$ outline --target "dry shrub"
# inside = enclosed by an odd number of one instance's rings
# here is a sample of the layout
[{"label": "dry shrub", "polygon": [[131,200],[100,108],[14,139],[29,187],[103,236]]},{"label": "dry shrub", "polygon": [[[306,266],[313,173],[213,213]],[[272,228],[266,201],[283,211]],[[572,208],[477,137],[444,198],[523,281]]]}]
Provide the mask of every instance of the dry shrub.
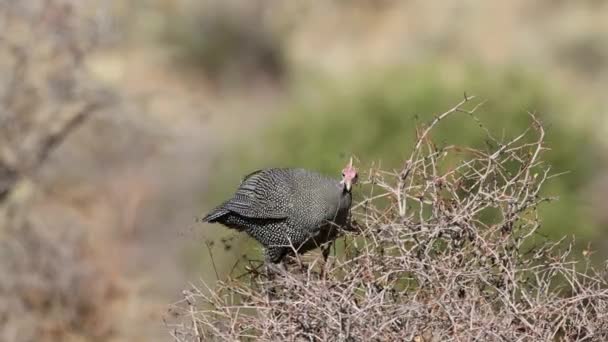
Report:
[{"label": "dry shrub", "polygon": [[107,339],[114,333],[118,323],[110,311],[115,300],[120,293],[117,279],[102,267],[102,258],[93,251],[86,228],[69,219],[66,213],[58,210],[51,215],[44,216],[32,203],[37,196],[41,197],[37,176],[48,160],[51,153],[93,113],[108,101],[107,93],[86,74],[85,58],[97,44],[97,22],[83,13],[86,9],[82,2],[65,0],[38,0],[10,1],[0,0],[0,163],[0,275],[0,341],[58,341]]},{"label": "dry shrub", "polygon": [[9,232],[10,239],[0,239],[0,269],[4,275],[0,280],[0,341],[50,341],[95,340],[106,339],[114,335],[116,322],[112,318],[114,308],[111,304],[122,297],[123,292],[113,275],[105,270],[87,240],[83,229],[50,227],[43,225],[27,224]]},{"label": "dry shrub", "polygon": [[298,259],[287,276],[269,277],[252,271],[244,277],[218,282],[216,288],[195,286],[184,292],[184,299],[171,308],[172,320],[168,325],[176,341],[228,340],[317,341],[554,341],[602,341],[608,339],[608,279],[605,272],[593,269],[586,256],[576,257],[567,241],[553,242],[543,240],[538,231],[542,223],[536,207],[552,200],[541,193],[543,184],[555,176],[541,157],[547,148],[543,145],[544,129],[536,117],[531,115],[531,128],[509,141],[498,141],[482,124],[480,132],[487,135],[487,149],[450,146],[437,147],[430,139],[433,128],[449,115],[460,112],[477,120],[472,110],[465,110],[470,99],[466,99],[419,131],[417,143],[401,170],[389,171],[371,167],[363,189],[367,196],[353,208],[354,226],[359,233],[346,233],[343,252],[320,272],[314,263],[305,266]]},{"label": "dry shrub", "polygon": [[0,81],[0,201],[20,179],[33,176],[54,149],[95,110],[105,103],[107,95],[86,73],[85,57],[91,53],[96,44],[97,28],[94,21],[87,20],[77,2],[48,0],[42,1],[0,1],[0,71],[2,75]]},{"label": "dry shrub", "polygon": [[210,80],[235,86],[252,79],[257,79],[261,76],[276,81],[282,80],[287,75],[287,63],[285,33],[269,20],[267,13],[277,10],[279,3],[264,1],[247,1],[213,0],[199,3],[187,13],[177,14],[169,18],[166,31],[167,40],[176,50],[179,64],[200,68]]}]

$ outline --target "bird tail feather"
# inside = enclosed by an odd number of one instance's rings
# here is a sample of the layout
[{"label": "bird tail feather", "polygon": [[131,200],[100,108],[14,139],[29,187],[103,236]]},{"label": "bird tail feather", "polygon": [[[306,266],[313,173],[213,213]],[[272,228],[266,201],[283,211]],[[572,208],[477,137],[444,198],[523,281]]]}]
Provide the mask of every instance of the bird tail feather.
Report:
[{"label": "bird tail feather", "polygon": [[225,209],[223,205],[220,206],[214,209],[201,219],[202,222],[206,222],[213,223],[223,216],[229,213],[230,212],[226,209]]}]

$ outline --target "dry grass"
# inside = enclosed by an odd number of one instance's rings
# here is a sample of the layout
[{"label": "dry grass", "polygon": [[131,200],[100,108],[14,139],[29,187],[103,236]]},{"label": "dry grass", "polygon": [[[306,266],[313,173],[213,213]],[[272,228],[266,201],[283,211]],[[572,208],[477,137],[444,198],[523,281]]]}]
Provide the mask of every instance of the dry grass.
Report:
[{"label": "dry grass", "polygon": [[470,107],[471,99],[466,99],[419,131],[417,143],[401,170],[389,171],[371,167],[364,185],[365,199],[353,207],[353,217],[358,233],[346,233],[343,253],[331,260],[322,273],[314,262],[306,265],[297,259],[287,276],[269,277],[252,271],[244,276],[218,282],[214,288],[205,284],[184,291],[184,299],[171,307],[168,325],[175,341],[240,340],[288,341],[555,341],[602,341],[608,339],[608,278],[606,272],[591,268],[587,250],[583,256],[574,255],[568,241],[552,242],[544,240],[538,231],[542,223],[537,208],[553,199],[542,195],[543,185],[555,176],[542,158],[545,147],[543,126],[533,114],[529,130],[507,141],[499,141],[480,123],[480,132],[488,137],[485,149],[435,145],[430,138],[434,127],[450,115],[460,113],[478,121]]}]

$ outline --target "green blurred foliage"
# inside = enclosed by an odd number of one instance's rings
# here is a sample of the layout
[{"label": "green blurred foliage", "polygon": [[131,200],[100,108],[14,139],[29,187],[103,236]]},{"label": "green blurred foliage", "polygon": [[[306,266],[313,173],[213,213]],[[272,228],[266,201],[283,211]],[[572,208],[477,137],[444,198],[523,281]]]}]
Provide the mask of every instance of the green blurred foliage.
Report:
[{"label": "green blurred foliage", "polygon": [[434,131],[432,138],[438,146],[455,145],[489,149],[489,142],[481,124],[496,140],[505,142],[525,131],[532,123],[529,112],[534,112],[543,121],[547,132],[546,141],[551,150],[545,153],[544,159],[552,166],[552,174],[567,172],[546,182],[544,195],[559,196],[558,200],[540,207],[543,221],[542,233],[552,238],[576,235],[580,247],[600,232],[587,211],[583,191],[595,175],[600,154],[599,148],[587,130],[568,126],[563,118],[574,113],[577,104],[541,79],[515,68],[499,71],[471,67],[459,76],[447,78],[442,70],[430,67],[413,69],[401,68],[363,73],[352,79],[330,80],[308,75],[298,80],[292,89],[292,94],[284,111],[277,116],[258,141],[237,142],[217,161],[218,173],[210,197],[219,200],[231,195],[243,175],[254,169],[273,166],[305,167],[338,177],[341,169],[351,154],[359,158],[358,167],[362,170],[374,163],[385,169],[399,168],[410,153],[416,139],[416,127],[431,122],[433,118],[451,108],[464,98],[464,93],[477,96],[470,107],[479,100],[487,101],[474,114],[456,113],[440,123]]},{"label": "green blurred foliage", "polygon": [[[473,114],[479,121],[464,113],[458,113],[441,122],[433,134],[433,139],[439,146],[453,144],[486,149],[489,142],[479,126],[481,122],[498,141],[507,141],[530,127],[531,119],[527,112],[534,112],[540,117],[547,129],[547,146],[552,149],[544,155],[554,173],[569,172],[550,181],[546,186],[547,193],[559,196],[560,200],[544,209],[546,225],[560,235],[569,233],[586,234],[591,226],[579,201],[580,191],[593,178],[600,154],[592,137],[586,129],[575,129],[565,124],[562,118],[573,114],[576,104],[540,79],[514,68],[499,72],[470,67],[458,81],[445,81],[440,69],[427,67],[415,69],[399,68],[361,75],[349,80],[304,79],[294,88],[292,101],[268,128],[260,141],[235,144],[234,151],[226,152],[222,161],[224,180],[237,179],[234,174],[247,173],[251,168],[273,166],[302,166],[336,176],[352,153],[361,160],[360,167],[376,162],[384,168],[398,168],[409,154],[416,137],[416,127],[427,123],[462,100],[465,92],[487,102]],[[237,184],[220,182],[216,185],[232,187]]]}]

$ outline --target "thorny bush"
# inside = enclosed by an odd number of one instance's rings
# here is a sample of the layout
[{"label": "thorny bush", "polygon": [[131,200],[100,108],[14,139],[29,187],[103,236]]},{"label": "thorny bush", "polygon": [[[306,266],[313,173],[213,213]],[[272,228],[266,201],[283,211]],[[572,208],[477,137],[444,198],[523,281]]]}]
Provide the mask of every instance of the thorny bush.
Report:
[{"label": "thorny bush", "polygon": [[[232,340],[305,341],[551,341],[608,341],[608,278],[605,271],[592,268],[586,253],[581,257],[575,256],[569,241],[549,242],[537,234],[542,222],[536,207],[553,199],[542,194],[543,184],[556,176],[543,160],[545,130],[539,120],[532,114],[530,128],[508,141],[498,141],[474,115],[475,108],[466,111],[472,99],[465,96],[464,100],[452,109],[438,116],[426,127],[420,130],[413,150],[400,171],[388,171],[370,167],[364,187],[365,198],[353,207],[353,225],[358,233],[346,233],[343,251],[320,270],[312,263],[305,265],[298,260],[286,276],[267,277],[252,271],[244,277],[221,281],[213,288],[205,284],[184,291],[184,299],[171,307],[172,320],[168,324],[175,341]],[[437,147],[430,138],[433,128],[448,116],[459,112],[464,113],[480,123],[480,131],[487,136],[487,149],[452,146]]]}]

